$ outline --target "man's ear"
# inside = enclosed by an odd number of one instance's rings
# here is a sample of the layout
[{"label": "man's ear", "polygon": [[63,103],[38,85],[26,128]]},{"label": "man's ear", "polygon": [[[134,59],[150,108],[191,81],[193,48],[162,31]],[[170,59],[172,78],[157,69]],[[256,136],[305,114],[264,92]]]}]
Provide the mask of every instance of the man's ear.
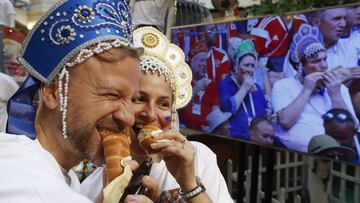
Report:
[{"label": "man's ear", "polygon": [[46,107],[53,110],[57,108],[59,104],[58,91],[58,79],[56,76],[56,79],[52,82],[49,84],[42,84],[40,88],[40,95],[42,99],[42,100]]}]

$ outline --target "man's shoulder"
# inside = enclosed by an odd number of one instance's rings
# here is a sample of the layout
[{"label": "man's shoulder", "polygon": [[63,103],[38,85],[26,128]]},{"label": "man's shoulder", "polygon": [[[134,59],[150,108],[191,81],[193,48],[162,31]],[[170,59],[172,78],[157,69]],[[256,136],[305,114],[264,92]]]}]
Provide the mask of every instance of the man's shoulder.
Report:
[{"label": "man's shoulder", "polygon": [[276,87],[280,88],[278,87],[291,87],[296,84],[296,78],[294,77],[286,77],[288,78],[284,78],[279,80],[275,82],[274,87],[274,88]]}]

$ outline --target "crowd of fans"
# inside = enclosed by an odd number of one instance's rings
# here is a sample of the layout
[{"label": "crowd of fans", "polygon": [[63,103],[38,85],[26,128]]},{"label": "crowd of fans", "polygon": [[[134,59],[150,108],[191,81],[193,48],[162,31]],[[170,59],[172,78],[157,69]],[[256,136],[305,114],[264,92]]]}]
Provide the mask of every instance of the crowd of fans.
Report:
[{"label": "crowd of fans", "polygon": [[[193,128],[199,130],[254,141],[261,144],[278,146],[297,151],[315,153],[308,148],[311,141],[318,135],[328,135],[324,140],[331,137],[341,146],[348,147],[357,155],[350,161],[359,162],[359,144],[357,136],[360,103],[358,102],[360,93],[358,87],[360,76],[360,6],[347,7],[322,10],[286,17],[274,16],[247,20],[205,25],[194,27],[174,29],[172,35],[172,40],[184,50],[187,60],[193,72],[193,98],[189,105],[180,112],[180,119],[183,127]],[[342,132],[327,132],[328,110],[339,109],[346,112],[347,117],[352,119],[347,135],[352,138],[345,142],[336,138]],[[341,124],[345,121],[340,119],[334,119]],[[337,125],[336,121],[330,124]]]}]

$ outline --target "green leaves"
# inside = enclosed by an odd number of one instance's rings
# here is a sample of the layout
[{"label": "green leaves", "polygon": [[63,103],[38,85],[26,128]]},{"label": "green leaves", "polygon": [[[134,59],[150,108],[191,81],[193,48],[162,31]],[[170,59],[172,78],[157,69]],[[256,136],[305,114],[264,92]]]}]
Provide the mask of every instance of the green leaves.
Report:
[{"label": "green leaves", "polygon": [[311,0],[313,1],[307,0],[261,0],[261,4],[250,7],[249,7],[245,9],[248,14],[252,16],[257,16],[273,14],[279,15],[283,15],[288,12],[302,11],[306,10],[310,10],[316,8],[320,8],[332,6],[341,5],[352,3],[360,2],[360,0]]}]

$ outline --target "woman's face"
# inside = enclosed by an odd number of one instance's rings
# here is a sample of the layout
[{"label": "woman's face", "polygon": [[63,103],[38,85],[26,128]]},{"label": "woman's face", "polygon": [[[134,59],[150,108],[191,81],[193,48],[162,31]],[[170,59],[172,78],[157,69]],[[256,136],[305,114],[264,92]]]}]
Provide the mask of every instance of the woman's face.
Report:
[{"label": "woman's face", "polygon": [[246,75],[251,76],[253,76],[256,66],[256,61],[254,57],[250,55],[246,55],[239,61],[237,66],[235,70],[238,78],[241,79]]},{"label": "woman's face", "polygon": [[159,75],[156,73],[153,74],[149,73],[146,74],[142,72],[140,79],[139,92],[139,97],[135,101],[135,107],[136,111],[135,120],[135,124],[134,129],[137,135],[139,129],[144,125],[151,124],[159,127],[162,129],[167,129],[170,127],[172,99],[172,91],[169,84],[165,79],[164,75]]}]

